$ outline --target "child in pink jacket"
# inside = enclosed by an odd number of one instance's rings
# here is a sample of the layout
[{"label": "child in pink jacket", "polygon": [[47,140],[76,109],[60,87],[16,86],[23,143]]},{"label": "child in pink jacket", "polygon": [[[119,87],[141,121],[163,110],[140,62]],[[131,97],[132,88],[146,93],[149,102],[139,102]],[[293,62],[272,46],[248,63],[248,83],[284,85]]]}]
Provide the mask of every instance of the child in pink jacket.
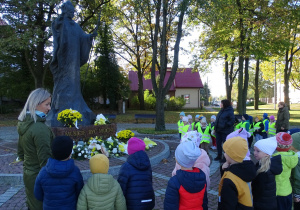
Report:
[{"label": "child in pink jacket", "polygon": [[[194,167],[201,169],[205,174],[206,175],[207,189],[209,189],[210,183],[210,168],[209,170],[210,161],[209,157],[206,151],[200,148],[201,154],[196,161],[193,166]],[[197,147],[199,147],[202,137],[202,135],[196,131],[191,131],[189,132],[188,132],[182,137],[181,142],[190,141],[194,142]],[[176,171],[182,168],[181,167],[177,162],[172,173],[172,176],[176,175]]]}]

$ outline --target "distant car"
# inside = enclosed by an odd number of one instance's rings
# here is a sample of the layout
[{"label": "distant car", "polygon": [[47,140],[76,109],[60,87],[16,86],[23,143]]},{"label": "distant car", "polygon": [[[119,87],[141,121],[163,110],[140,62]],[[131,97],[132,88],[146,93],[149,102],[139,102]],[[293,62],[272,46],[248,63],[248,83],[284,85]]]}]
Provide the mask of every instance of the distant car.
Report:
[{"label": "distant car", "polygon": [[290,103],[293,104],[295,104],[300,103],[300,99],[290,99]]},{"label": "distant car", "polygon": [[216,101],[215,101],[211,104],[214,106],[220,107],[218,106],[220,106],[220,102]]}]

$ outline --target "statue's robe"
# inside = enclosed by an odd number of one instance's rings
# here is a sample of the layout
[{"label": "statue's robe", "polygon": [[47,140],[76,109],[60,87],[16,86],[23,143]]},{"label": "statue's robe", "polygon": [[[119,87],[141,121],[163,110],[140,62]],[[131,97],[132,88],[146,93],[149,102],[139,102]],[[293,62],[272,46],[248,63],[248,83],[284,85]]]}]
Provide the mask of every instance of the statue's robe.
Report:
[{"label": "statue's robe", "polygon": [[89,57],[89,53],[92,46],[92,38],[90,34],[86,34],[77,23],[70,19],[65,17],[59,17],[52,23],[53,41],[54,45],[53,56],[50,66],[50,69],[53,75],[54,85],[51,109],[47,117],[47,121],[52,127],[61,126],[63,125],[57,121],[57,117],[58,113],[65,109],[69,109],[70,108],[79,111],[82,115],[82,121],[77,122],[80,125],[88,125],[92,124],[95,118],[95,114],[91,111],[85,102],[81,93],[80,82],[80,67],[86,63],[87,63]]}]

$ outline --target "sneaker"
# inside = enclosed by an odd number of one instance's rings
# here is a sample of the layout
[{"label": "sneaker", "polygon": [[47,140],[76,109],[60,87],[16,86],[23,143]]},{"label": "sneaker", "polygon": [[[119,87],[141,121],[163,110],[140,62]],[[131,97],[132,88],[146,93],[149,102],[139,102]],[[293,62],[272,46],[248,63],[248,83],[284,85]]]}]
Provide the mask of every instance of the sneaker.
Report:
[{"label": "sneaker", "polygon": [[212,146],[212,149],[215,150],[217,149],[216,146]]}]

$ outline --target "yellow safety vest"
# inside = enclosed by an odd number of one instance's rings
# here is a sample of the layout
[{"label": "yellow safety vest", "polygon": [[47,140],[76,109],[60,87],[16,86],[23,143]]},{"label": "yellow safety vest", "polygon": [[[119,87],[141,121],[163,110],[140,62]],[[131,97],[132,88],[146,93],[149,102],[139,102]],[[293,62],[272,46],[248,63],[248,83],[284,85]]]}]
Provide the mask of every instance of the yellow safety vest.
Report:
[{"label": "yellow safety vest", "polygon": [[242,121],[236,125],[234,130],[236,130],[240,129],[243,123]]},{"label": "yellow safety vest", "polygon": [[184,126],[183,125],[181,136],[182,137],[187,133],[190,126],[189,124]]},{"label": "yellow safety vest", "polygon": [[[267,120],[266,118],[263,122],[264,128],[265,128],[265,123]],[[265,129],[261,132],[266,132],[266,130]]]},{"label": "yellow safety vest", "polygon": [[[211,127],[211,123],[209,123],[209,128],[212,130],[214,130],[215,126]],[[211,136],[216,137],[215,135],[211,134]]]},{"label": "yellow safety vest", "polygon": [[[241,126],[240,127],[240,128],[244,128],[246,131],[246,126],[247,122],[248,124],[250,123],[246,121],[244,122],[243,122]],[[249,124],[249,128],[250,130],[250,126]]]},{"label": "yellow safety vest", "polygon": [[178,129],[179,133],[182,133],[182,129],[184,125],[182,121],[180,119],[177,124],[178,124]]},{"label": "yellow safety vest", "polygon": [[194,129],[195,123],[194,121],[191,125],[192,132]]},{"label": "yellow safety vest", "polygon": [[260,124],[263,122],[257,122],[256,124],[255,122],[254,129],[254,130],[259,129],[260,129]]},{"label": "yellow safety vest", "polygon": [[207,126],[204,132],[203,134],[203,132],[201,128],[202,127],[198,128],[198,132],[202,134],[202,139],[200,143],[200,144],[204,142],[206,143],[210,143],[210,139],[211,139],[209,132],[210,129],[209,126]]},{"label": "yellow safety vest", "polygon": [[250,124],[249,128],[249,132],[251,135],[252,136],[253,136],[254,130],[254,123],[253,123],[251,124]]},{"label": "yellow safety vest", "polygon": [[276,122],[271,123],[270,121],[269,128],[269,133],[270,135],[275,136],[276,134],[276,128],[275,125],[276,127]]}]

